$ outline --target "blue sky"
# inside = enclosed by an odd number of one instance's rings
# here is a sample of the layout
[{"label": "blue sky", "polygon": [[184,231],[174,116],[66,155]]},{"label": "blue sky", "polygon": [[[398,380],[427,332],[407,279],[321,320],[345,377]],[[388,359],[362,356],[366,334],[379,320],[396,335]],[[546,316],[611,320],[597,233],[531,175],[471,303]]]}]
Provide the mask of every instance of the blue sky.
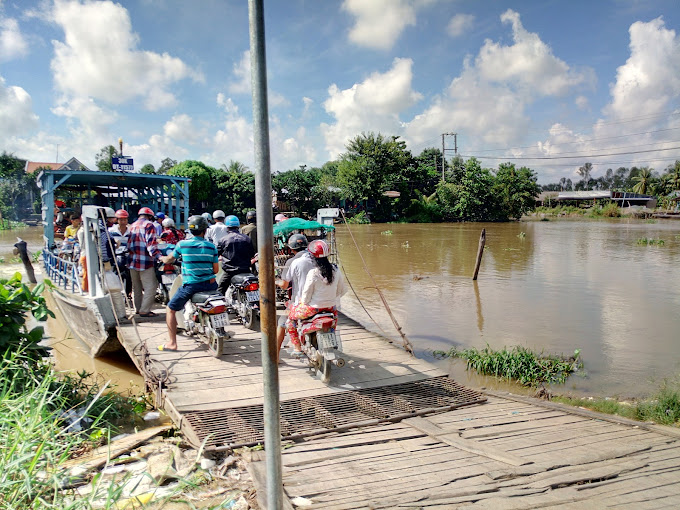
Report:
[{"label": "blue sky", "polygon": [[[479,157],[488,168],[506,160],[535,169],[542,184],[571,176],[586,160],[594,164],[596,178],[610,167],[648,165],[661,171],[680,154],[680,1],[591,1],[343,0],[265,0],[272,171],[319,165],[341,154],[347,140],[367,130],[401,136],[415,155],[427,147],[441,147],[441,133],[456,132],[460,155]],[[138,169],[147,162],[159,166],[161,159],[198,159],[217,167],[234,159],[253,166],[247,1],[243,0],[138,0],[121,2],[76,0],[0,0],[0,149],[33,161],[55,161],[58,147],[60,162],[74,156],[92,168],[97,150],[124,138],[126,155],[132,156]],[[447,149],[453,147],[453,139],[447,136]]]}]

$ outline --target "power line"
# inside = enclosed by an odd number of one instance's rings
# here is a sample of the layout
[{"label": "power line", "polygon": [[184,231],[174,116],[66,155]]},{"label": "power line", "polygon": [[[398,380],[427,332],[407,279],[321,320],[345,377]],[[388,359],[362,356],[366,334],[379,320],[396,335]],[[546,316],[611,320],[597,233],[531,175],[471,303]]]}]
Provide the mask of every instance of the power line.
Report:
[{"label": "power line", "polygon": [[[568,156],[561,156],[553,157],[555,156],[532,157],[513,157],[483,156],[479,156],[479,159],[512,160],[544,160],[567,159],[587,159],[601,157],[647,153],[674,150],[680,150],[680,146],[674,147],[658,149],[654,149],[613,153],[586,155]],[[478,157],[473,155],[462,155],[463,158]]]}]

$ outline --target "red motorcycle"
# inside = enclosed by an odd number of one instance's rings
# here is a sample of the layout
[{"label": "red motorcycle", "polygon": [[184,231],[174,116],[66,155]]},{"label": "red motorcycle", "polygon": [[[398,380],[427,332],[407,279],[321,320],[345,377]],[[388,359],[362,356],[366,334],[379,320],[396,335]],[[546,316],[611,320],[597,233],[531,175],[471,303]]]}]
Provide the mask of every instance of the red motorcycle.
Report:
[{"label": "red motorcycle", "polygon": [[345,360],[341,357],[342,351],[342,344],[340,336],[337,331],[337,315],[332,311],[322,311],[311,317],[298,320],[297,327],[303,353],[307,356],[311,366],[324,383],[330,382],[331,364],[342,368],[345,364]]}]

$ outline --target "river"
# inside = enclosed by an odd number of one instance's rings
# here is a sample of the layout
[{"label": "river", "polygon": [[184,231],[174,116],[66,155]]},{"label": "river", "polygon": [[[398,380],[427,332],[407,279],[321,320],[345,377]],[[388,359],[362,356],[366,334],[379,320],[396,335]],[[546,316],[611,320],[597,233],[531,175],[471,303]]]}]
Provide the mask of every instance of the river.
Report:
[{"label": "river", "polygon": [[[367,265],[418,356],[448,367],[459,381],[474,385],[490,385],[490,380],[465,373],[460,362],[433,359],[432,351],[452,348],[522,346],[549,353],[570,355],[579,348],[585,365],[585,376],[572,376],[562,389],[581,394],[639,397],[654,393],[666,379],[674,379],[680,372],[680,220],[659,220],[654,223],[637,220],[620,219],[612,220],[570,220],[490,224],[394,224],[352,225],[351,230]],[[400,340],[367,274],[346,226],[337,229],[338,247],[344,271],[363,304],[379,326],[368,317],[351,291],[343,300],[343,310],[369,328]],[[88,361],[79,352],[78,342],[50,323],[47,330],[60,341],[56,359],[62,368],[85,368],[115,378],[122,387],[140,385],[133,368],[119,359]],[[41,247],[41,229],[30,228],[11,232],[0,232],[0,255],[9,260],[17,234],[27,241],[31,252]],[[487,231],[487,242],[477,283],[471,281],[481,228]],[[637,245],[638,238],[663,239],[664,245]]]}]

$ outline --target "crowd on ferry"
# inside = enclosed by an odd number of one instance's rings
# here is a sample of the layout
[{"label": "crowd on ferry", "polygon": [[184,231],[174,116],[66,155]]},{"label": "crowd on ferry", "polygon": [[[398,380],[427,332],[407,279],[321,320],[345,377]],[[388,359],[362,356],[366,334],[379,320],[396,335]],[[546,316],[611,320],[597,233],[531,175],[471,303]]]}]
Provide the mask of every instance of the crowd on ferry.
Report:
[{"label": "crowd on ferry", "polygon": [[[156,317],[152,309],[158,284],[156,273],[156,264],[171,264],[181,257],[183,285],[168,302],[166,318],[170,341],[158,346],[159,350],[177,350],[176,333],[176,312],[181,310],[194,293],[217,290],[224,295],[234,275],[254,270],[257,250],[256,212],[250,210],[246,215],[246,222],[243,226],[236,215],[227,215],[221,210],[189,217],[186,231],[177,228],[173,219],[158,211],[142,206],[136,213],[136,220],[130,224],[131,214],[126,210],[103,207],[101,217],[98,221],[100,257],[105,271],[120,271],[116,258],[116,251],[121,247],[125,248],[125,268],[129,273],[125,293],[131,298],[137,315],[141,317]],[[286,313],[279,320],[277,334],[280,349],[287,332],[293,346],[293,356],[301,352],[300,340],[295,327],[296,320],[312,316],[320,311],[337,311],[338,299],[347,291],[343,275],[328,259],[331,250],[324,240],[308,241],[304,234],[293,234],[286,242],[290,254],[276,285],[287,290]],[[73,258],[80,266],[83,290],[88,290],[86,254],[78,248],[84,245],[83,219],[75,212],[68,214],[57,210],[56,228],[63,231],[62,254]],[[279,214],[274,218],[277,223],[289,219],[283,214]],[[216,280],[220,267],[223,273],[220,282]],[[162,249],[169,246],[171,251],[164,253]]]}]

